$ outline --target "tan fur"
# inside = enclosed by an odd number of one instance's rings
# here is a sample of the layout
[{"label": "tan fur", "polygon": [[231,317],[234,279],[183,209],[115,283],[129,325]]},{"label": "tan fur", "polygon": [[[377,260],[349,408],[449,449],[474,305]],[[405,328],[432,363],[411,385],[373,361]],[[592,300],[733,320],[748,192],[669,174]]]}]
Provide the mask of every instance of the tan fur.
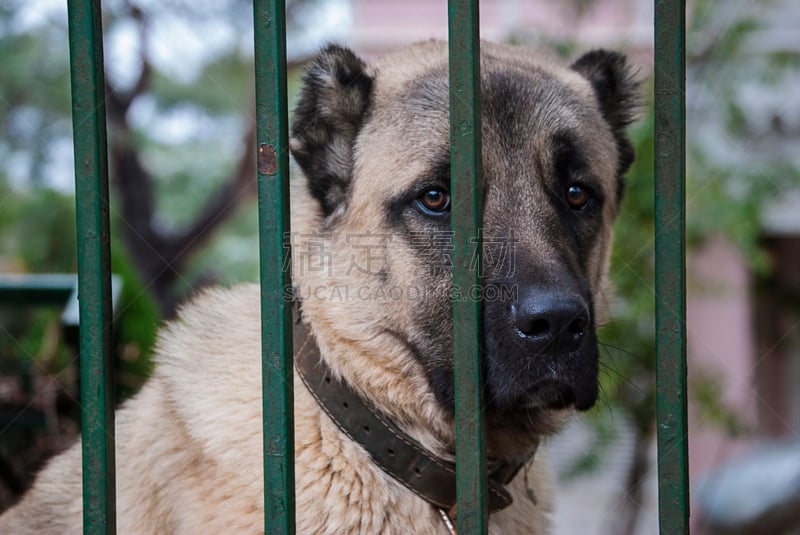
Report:
[{"label": "tan fur", "polygon": [[[350,269],[353,263],[366,265],[368,250],[355,248],[347,242],[348,238],[370,232],[377,236],[389,236],[393,231],[384,221],[382,204],[375,201],[401,193],[411,180],[425,171],[426,162],[417,155],[433,152],[437,138],[422,128],[399,138],[394,128],[399,113],[397,103],[409,82],[433,70],[447,68],[447,44],[439,41],[427,41],[389,55],[370,66],[368,72],[375,77],[374,110],[357,143],[351,195],[346,213],[334,213],[328,221],[322,219],[302,180],[293,183],[292,202],[304,208],[292,211],[292,226],[297,232],[293,244],[306,251],[312,249],[307,240],[321,241],[318,232],[330,231],[324,247],[333,257],[324,269],[311,270],[296,263],[303,258],[295,253],[294,280],[303,299],[303,316],[313,327],[324,354],[343,355],[329,359],[334,371],[405,427],[412,436],[443,458],[453,451],[453,421],[436,402],[423,371],[416,359],[386,331],[387,324],[401,332],[409,332],[420,303],[412,299],[378,299],[379,303],[370,304],[336,289],[357,288],[364,295],[381,295],[382,282],[373,275]],[[482,53],[499,62],[527,70],[542,70],[567,84],[592,106],[593,100],[589,83],[578,74],[558,66],[527,49],[487,42],[482,42]],[[618,207],[609,201],[604,208],[605,225],[591,257],[590,276],[599,319],[607,316],[607,267],[611,243],[612,223]],[[558,120],[578,124],[588,124],[589,153],[597,175],[610,183],[615,180],[613,165],[617,153],[611,137],[602,126],[600,114],[587,117],[562,116]],[[425,270],[396,242],[386,243],[385,260],[396,280],[419,281]],[[557,252],[537,243],[540,230],[536,225],[536,205],[530,205],[527,217],[515,221],[522,240],[545,259]],[[493,132],[484,125],[484,162],[493,162],[491,151]],[[490,435],[490,446],[509,448],[514,437],[503,432],[497,441]],[[437,140],[448,140],[448,110],[442,110],[437,125],[444,132]],[[450,287],[449,279],[424,282]],[[531,144],[536,145],[547,132],[532,137]],[[555,415],[554,430],[559,427],[560,416]],[[507,192],[516,197],[520,192]]]},{"label": "tan fur", "polygon": [[[256,285],[242,285],[232,289],[208,291],[182,310],[180,319],[162,333],[156,372],[140,393],[117,411],[117,492],[118,532],[126,534],[196,533],[263,533],[263,519],[259,320],[259,291]],[[319,534],[410,533],[445,533],[442,522],[431,506],[394,481],[372,464],[363,449],[349,441],[321,412],[300,381],[295,378],[297,533]],[[12,534],[77,534],[82,532],[80,442],[49,463],[24,501],[0,518],[0,532]],[[530,519],[543,518],[549,499],[544,488],[536,494],[542,505],[533,507],[519,483],[512,486],[517,506],[492,517],[492,533],[529,533],[527,529],[512,531],[510,525],[530,525]]]},{"label": "tan fur", "polygon": [[[409,121],[400,103],[410,83],[447,66],[446,44],[431,41],[400,51],[367,68],[374,82],[370,115],[357,136],[351,122],[341,128],[356,143],[351,154],[337,146],[335,166],[353,171],[346,202],[325,218],[300,172],[292,183],[293,276],[302,304],[302,313],[331,369],[436,456],[452,461],[454,446],[453,416],[438,403],[422,363],[396,333],[415,333],[419,307],[449,307],[449,301],[424,302],[409,296],[386,296],[386,279],[352,268],[369,262],[369,249],[354,247],[354,235],[381,245],[383,267],[391,282],[403,281],[448,291],[450,278],[420,275],[424,268],[386,221],[384,202],[406,190],[414,178],[426,172],[426,156],[447,148],[448,110],[420,110],[420,120]],[[137,395],[118,410],[116,432],[118,530],[125,534],[263,533],[262,442],[259,288],[253,284],[203,292],[161,332],[154,375]],[[328,419],[295,375],[296,522],[298,534],[447,534],[444,523],[433,507],[387,475]],[[591,84],[581,75],[519,48],[483,43],[484,65],[511,70],[544,72],[563,83],[587,110],[581,117],[555,106],[545,127],[578,126],[587,133],[581,143],[594,172],[608,192],[613,189],[617,149],[596,105]],[[25,499],[0,518],[0,533],[61,534],[82,532],[80,442],[48,464]],[[490,516],[491,534],[547,534],[552,507],[545,456],[541,450],[508,487],[515,500],[512,506]],[[521,181],[531,181],[549,165],[546,138],[551,132],[540,125],[524,140],[531,162],[513,162],[513,169],[496,153],[498,134],[484,124],[484,166],[492,173],[518,173]],[[492,199],[513,199],[521,214],[513,221],[526,247],[544,261],[555,262],[558,253],[538,236],[547,207],[515,191],[498,191]],[[605,280],[616,202],[608,195],[601,231],[588,260],[587,277],[598,308],[606,308]],[[489,429],[489,456],[525,459],[539,439],[509,425]],[[358,115],[358,95],[329,95],[344,111],[345,119]],[[304,254],[322,242],[324,263],[311,269]],[[556,430],[567,411],[551,413],[541,429]],[[296,154],[305,148],[294,138],[291,145]],[[535,490],[537,505],[528,498],[528,488]],[[452,327],[442,324],[443,336]]]}]

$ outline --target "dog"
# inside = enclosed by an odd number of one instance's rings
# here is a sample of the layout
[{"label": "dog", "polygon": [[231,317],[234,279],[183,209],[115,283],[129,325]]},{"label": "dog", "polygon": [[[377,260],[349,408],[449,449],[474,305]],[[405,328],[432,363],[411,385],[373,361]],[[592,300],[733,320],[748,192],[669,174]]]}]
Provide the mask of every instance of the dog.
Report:
[{"label": "dog", "polygon": [[[596,328],[606,320],[608,305],[607,273],[614,222],[624,190],[623,176],[635,157],[626,130],[636,114],[637,84],[630,63],[618,52],[591,50],[568,66],[528,49],[485,42],[481,44],[482,154],[485,193],[481,238],[480,289],[456,288],[452,282],[452,249],[462,237],[450,233],[448,52],[446,43],[428,40],[367,64],[348,49],[333,44],[322,50],[307,71],[291,129],[290,148],[299,169],[291,181],[293,298],[297,303],[294,411],[297,533],[322,534],[453,533],[454,406],[452,298],[481,298],[490,491],[489,533],[548,533],[552,506],[545,458],[536,446],[559,427],[571,411],[590,409],[598,397],[598,355]],[[116,428],[117,518],[119,533],[260,533],[264,531],[259,288],[256,284],[202,291],[160,334],[154,373],[141,391],[118,410]],[[80,442],[48,463],[25,498],[0,518],[1,533],[80,533],[82,518]]]}]

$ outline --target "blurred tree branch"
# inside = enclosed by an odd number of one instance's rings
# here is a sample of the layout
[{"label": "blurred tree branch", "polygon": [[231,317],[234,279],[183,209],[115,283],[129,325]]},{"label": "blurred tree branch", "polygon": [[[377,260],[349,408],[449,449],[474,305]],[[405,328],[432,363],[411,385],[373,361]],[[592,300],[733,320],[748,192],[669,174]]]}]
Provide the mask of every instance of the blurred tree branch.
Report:
[{"label": "blurred tree branch", "polygon": [[[254,105],[252,95],[238,158],[223,181],[206,198],[190,222],[177,229],[167,229],[160,225],[156,204],[155,178],[148,169],[134,140],[128,113],[134,101],[149,91],[153,69],[146,49],[148,27],[146,15],[136,7],[128,5],[128,16],[137,23],[140,45],[139,50],[140,72],[130,90],[118,90],[106,72],[108,118],[110,122],[109,149],[112,180],[119,197],[123,237],[132,261],[149,290],[156,300],[163,315],[168,317],[173,314],[178,298],[174,292],[174,284],[181,279],[187,264],[208,241],[218,228],[230,218],[242,204],[254,197],[257,192],[255,163],[256,127]],[[289,68],[297,67],[302,61],[290,63]],[[214,278],[200,274],[200,281]],[[189,281],[192,286],[198,281]]]}]

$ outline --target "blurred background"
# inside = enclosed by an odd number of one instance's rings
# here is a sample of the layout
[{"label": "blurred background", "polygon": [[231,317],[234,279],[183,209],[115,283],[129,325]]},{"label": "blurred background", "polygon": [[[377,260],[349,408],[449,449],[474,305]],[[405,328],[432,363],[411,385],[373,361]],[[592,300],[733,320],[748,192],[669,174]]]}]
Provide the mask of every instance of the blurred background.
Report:
[{"label": "blurred background", "polygon": [[[693,0],[687,6],[688,325],[692,523],[694,533],[800,533],[800,197],[800,5],[794,0]],[[104,3],[105,55],[107,72],[113,269],[121,284],[115,308],[118,399],[125,399],[148,377],[155,331],[183,299],[203,285],[258,279],[251,5],[243,0],[109,0]],[[616,48],[628,53],[644,81],[642,118],[632,129],[637,152],[616,234],[611,275],[616,291],[612,322],[601,330],[602,395],[593,412],[575,419],[546,446],[557,480],[555,534],[648,534],[657,532],[653,278],[653,141],[652,136],[653,0],[484,0],[481,4],[482,38],[548,48],[569,59],[593,47]],[[75,273],[76,263],[66,2],[62,0],[4,0],[0,12],[0,281],[19,274]],[[17,300],[0,304],[0,510],[16,500],[46,458],[68,445],[78,433],[76,344],[61,309]],[[304,64],[323,43],[343,42],[368,60],[412,41],[448,35],[445,0],[287,0],[290,100],[296,92]]]}]

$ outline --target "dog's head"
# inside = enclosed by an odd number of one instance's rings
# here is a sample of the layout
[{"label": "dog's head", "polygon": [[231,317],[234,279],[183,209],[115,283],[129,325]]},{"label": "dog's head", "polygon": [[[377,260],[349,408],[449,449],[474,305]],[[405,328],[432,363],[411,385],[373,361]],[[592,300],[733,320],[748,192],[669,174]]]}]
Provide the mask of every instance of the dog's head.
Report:
[{"label": "dog's head", "polygon": [[633,149],[624,131],[632,119],[636,85],[624,57],[609,51],[589,52],[567,68],[544,60],[527,49],[483,43],[481,56],[484,207],[480,288],[452,288],[451,253],[454,243],[465,244],[470,239],[450,232],[448,55],[445,43],[431,41],[413,46],[367,66],[349,50],[330,45],[310,66],[293,120],[291,150],[305,177],[293,190],[294,278],[306,315],[332,368],[388,411],[407,423],[447,421],[454,408],[451,296],[482,299],[486,392],[490,430],[495,436],[530,436],[552,431],[552,415],[570,407],[585,411],[595,403],[598,393],[598,352],[595,331],[607,308],[605,281],[614,220],[624,188],[623,175],[633,160]]}]

